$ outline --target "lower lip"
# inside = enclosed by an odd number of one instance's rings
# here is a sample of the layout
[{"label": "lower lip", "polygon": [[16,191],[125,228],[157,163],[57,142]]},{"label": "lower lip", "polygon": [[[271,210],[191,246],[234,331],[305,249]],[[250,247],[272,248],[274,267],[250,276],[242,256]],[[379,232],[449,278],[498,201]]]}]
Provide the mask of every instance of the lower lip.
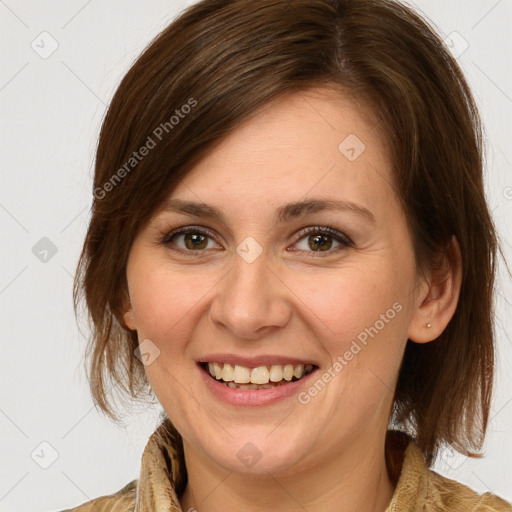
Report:
[{"label": "lower lip", "polygon": [[204,370],[202,366],[198,365],[200,373],[207,387],[214,396],[220,400],[226,403],[237,406],[263,406],[272,404],[289,397],[293,395],[297,395],[301,387],[306,386],[312,375],[315,374],[318,368],[315,369],[299,380],[271,388],[255,390],[248,390],[232,388],[214,379]]}]

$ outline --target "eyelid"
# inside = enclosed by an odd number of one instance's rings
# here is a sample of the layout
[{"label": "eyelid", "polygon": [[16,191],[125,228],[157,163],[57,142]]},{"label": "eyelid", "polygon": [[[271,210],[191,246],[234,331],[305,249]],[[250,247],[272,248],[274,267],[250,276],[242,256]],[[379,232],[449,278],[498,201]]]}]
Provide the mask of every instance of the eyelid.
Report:
[{"label": "eyelid", "polygon": [[[313,233],[318,233],[328,235],[334,238],[343,247],[353,247],[353,242],[347,235],[328,225],[321,226],[311,226],[303,228],[294,235],[295,240],[292,245],[294,245],[307,235]],[[173,238],[182,234],[193,233],[200,234],[209,237],[216,243],[220,245],[214,232],[207,227],[190,225],[177,228],[167,232],[161,241],[164,246],[169,244]],[[338,248],[334,250],[324,251],[306,251],[298,249],[293,249],[293,252],[308,253],[308,257],[322,257],[323,254],[327,256],[337,253],[340,249]],[[200,250],[194,251],[176,247],[173,250],[189,255],[200,256],[205,250]]]},{"label": "eyelid", "polygon": [[295,243],[301,239],[306,235],[312,233],[317,233],[326,234],[331,236],[341,243],[352,246],[353,244],[352,240],[345,234],[339,231],[331,226],[327,225],[317,226],[308,227],[304,228],[297,233]]},{"label": "eyelid", "polygon": [[197,233],[208,236],[216,241],[216,236],[213,231],[208,228],[201,226],[189,225],[191,226],[184,226],[173,229],[170,231],[166,231],[166,235],[162,241],[164,243],[169,243],[171,239],[180,234],[188,233],[192,232],[193,233]]},{"label": "eyelid", "polygon": [[[188,225],[190,226],[185,226],[179,227],[170,231],[166,231],[165,235],[161,241],[162,245],[166,246],[171,243],[171,240],[179,235],[191,233],[200,234],[208,237],[216,243],[220,245],[214,232],[208,228],[201,226]],[[196,251],[184,249],[177,246],[171,249],[181,253],[198,257],[202,256],[201,252],[202,253],[206,251],[200,250]]]}]

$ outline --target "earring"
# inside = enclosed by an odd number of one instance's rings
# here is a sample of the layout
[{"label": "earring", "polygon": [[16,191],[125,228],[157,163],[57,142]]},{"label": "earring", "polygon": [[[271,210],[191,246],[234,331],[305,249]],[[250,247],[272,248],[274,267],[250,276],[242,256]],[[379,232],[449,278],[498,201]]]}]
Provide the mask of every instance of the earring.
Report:
[{"label": "earring", "polygon": [[427,328],[431,328],[431,323],[427,323],[426,326]]}]

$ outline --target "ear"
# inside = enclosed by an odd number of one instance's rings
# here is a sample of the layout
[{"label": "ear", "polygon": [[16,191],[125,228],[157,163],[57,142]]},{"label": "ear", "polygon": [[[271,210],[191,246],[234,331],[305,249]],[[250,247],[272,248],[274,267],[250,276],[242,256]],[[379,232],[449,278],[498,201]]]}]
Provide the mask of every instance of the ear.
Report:
[{"label": "ear", "polygon": [[455,313],[459,297],[462,280],[462,259],[459,245],[456,237],[452,236],[439,265],[430,272],[427,280],[422,280],[416,308],[411,319],[408,334],[410,340],[417,343],[425,343],[435,340],[444,330]]},{"label": "ear", "polygon": [[123,301],[122,312],[122,316],[124,323],[123,327],[128,330],[136,330],[135,317],[134,319],[133,307],[129,297],[125,295],[125,299]]}]

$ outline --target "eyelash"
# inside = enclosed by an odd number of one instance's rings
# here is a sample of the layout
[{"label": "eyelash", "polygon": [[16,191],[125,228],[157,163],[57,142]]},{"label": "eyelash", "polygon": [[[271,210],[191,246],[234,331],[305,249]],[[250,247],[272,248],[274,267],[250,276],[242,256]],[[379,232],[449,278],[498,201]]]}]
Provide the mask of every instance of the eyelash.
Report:
[{"label": "eyelash", "polygon": [[[297,233],[297,238],[294,244],[298,243],[303,238],[311,233],[331,236],[336,241],[341,245],[333,250],[321,251],[305,251],[297,249],[292,252],[306,253],[308,257],[316,258],[317,257],[324,257],[323,254],[330,255],[346,248],[354,245],[351,239],[331,226],[326,225],[324,226],[317,226],[305,228],[301,230]],[[209,237],[218,243],[213,233],[209,229],[192,226],[188,226],[176,229],[165,235],[161,241],[162,245],[168,247],[172,240],[178,235],[191,233]],[[195,251],[179,248],[171,248],[172,250],[196,257],[201,257],[205,249]]]}]

